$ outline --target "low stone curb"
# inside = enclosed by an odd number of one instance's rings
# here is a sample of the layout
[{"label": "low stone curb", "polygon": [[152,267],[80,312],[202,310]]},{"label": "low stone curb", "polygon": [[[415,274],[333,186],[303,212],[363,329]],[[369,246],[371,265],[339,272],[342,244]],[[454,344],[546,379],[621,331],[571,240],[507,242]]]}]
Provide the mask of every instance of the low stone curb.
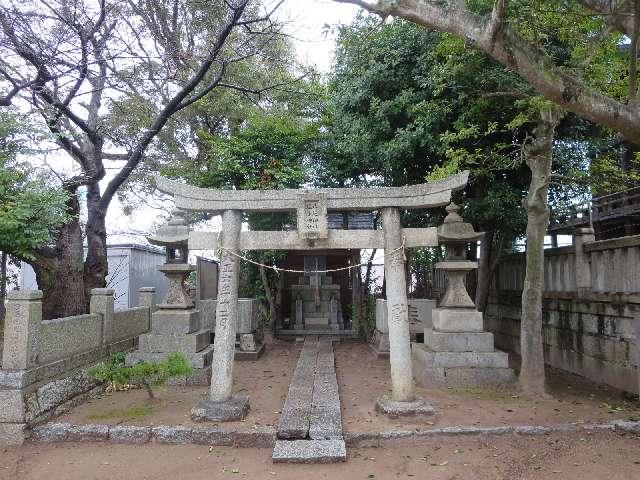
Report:
[{"label": "low stone curb", "polygon": [[[76,425],[69,423],[49,423],[32,428],[31,441],[44,443],[63,442],[107,442],[123,444],[138,444],[152,442],[167,444],[196,444],[214,446],[231,446],[253,448],[273,448],[276,441],[276,427],[259,427],[244,431],[229,431],[216,428],[203,428],[183,426],[163,426],[147,427],[143,426],[94,424]],[[640,422],[618,420],[613,422],[598,424],[560,424],[544,426],[514,426],[492,427],[458,426],[419,430],[394,430],[379,432],[344,432],[344,439],[347,447],[369,448],[400,446],[410,444],[417,444],[433,437],[472,435],[489,436],[510,434],[527,435],[547,435],[552,433],[602,431],[616,431],[640,435]]]},{"label": "low stone curb", "polygon": [[142,426],[94,424],[76,425],[69,423],[49,423],[33,428],[31,438],[35,442],[47,443],[60,442],[106,442],[126,444],[139,444],[152,442],[167,444],[196,444],[214,446],[228,446],[262,448],[271,448],[275,445],[276,437],[276,430],[272,427],[260,427],[245,431],[228,431],[215,428],[194,428],[186,426],[162,426],[146,427]]}]

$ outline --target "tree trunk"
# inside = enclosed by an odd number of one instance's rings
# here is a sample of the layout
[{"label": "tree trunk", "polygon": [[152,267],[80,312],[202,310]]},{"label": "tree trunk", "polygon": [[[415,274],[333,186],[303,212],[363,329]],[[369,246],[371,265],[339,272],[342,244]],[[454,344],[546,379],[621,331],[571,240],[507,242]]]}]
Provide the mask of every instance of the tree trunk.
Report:
[{"label": "tree trunk", "polygon": [[531,179],[529,191],[523,202],[527,213],[526,244],[526,272],[522,294],[521,337],[521,350],[522,362],[519,380],[522,391],[526,394],[538,396],[545,394],[545,377],[542,320],[542,302],[544,274],[544,239],[549,221],[548,190],[551,172],[554,129],[562,117],[559,111],[550,109],[543,112],[534,132],[535,138],[524,149],[525,160],[531,171]]},{"label": "tree trunk", "polygon": [[479,265],[477,277],[477,283],[475,299],[476,307],[479,311],[484,312],[487,306],[491,283],[500,260],[502,252],[503,236],[498,236],[497,244],[495,241],[497,236],[495,231],[487,231],[484,239],[481,243]]},{"label": "tree trunk", "polygon": [[1,252],[0,255],[0,331],[4,331],[4,322],[6,311],[5,303],[7,288],[7,256],[6,252]]},{"label": "tree trunk", "polygon": [[61,228],[54,248],[39,252],[35,260],[30,263],[34,269],[38,286],[43,292],[43,319],[50,319],[83,314],[88,311],[88,300],[86,296],[84,284],[83,245],[82,231],[79,220],[79,213],[80,209],[77,196],[74,192],[70,197],[67,203],[68,210],[72,217],[70,221]]},{"label": "tree trunk", "polygon": [[102,288],[106,287],[106,278],[108,271],[106,225],[105,221],[106,211],[100,207],[100,189],[98,184],[87,186],[87,201],[88,221],[86,226],[87,254],[84,264],[84,279],[85,297],[87,304],[86,308],[88,312],[88,304],[90,297],[90,293],[93,288]]},{"label": "tree trunk", "polygon": [[272,323],[272,325],[275,324],[277,317],[277,309],[275,299],[271,288],[269,282],[265,267],[259,266],[259,270],[262,283],[266,298],[269,306],[269,310],[270,320]]}]

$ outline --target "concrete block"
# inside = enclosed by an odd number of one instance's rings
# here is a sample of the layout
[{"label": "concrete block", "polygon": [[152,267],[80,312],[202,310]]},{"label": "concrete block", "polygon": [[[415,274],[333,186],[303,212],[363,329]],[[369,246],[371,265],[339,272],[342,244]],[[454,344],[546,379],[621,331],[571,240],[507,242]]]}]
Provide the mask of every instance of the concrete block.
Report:
[{"label": "concrete block", "polygon": [[191,443],[192,435],[192,429],[184,426],[157,426],[152,428],[152,435],[158,443],[175,444],[187,444]]},{"label": "concrete block", "polygon": [[472,309],[465,309],[443,308],[441,309],[434,309],[432,313],[433,329],[442,332],[483,332],[483,318],[482,313]]},{"label": "concrete block", "polygon": [[109,436],[109,426],[100,424],[86,424],[82,425],[72,425],[68,430],[66,440],[76,442],[91,441],[106,441]]},{"label": "concrete block", "polygon": [[292,441],[282,440],[277,440],[272,455],[273,463],[329,463],[342,462],[346,461],[346,448],[344,440],[335,440],[296,440]]},{"label": "concrete block", "polygon": [[255,448],[273,448],[276,441],[276,430],[272,427],[255,426],[251,431],[234,431],[231,433],[234,446],[238,447]]},{"label": "concrete block", "polygon": [[441,367],[450,368],[454,367],[477,368],[508,368],[508,355],[504,352],[499,351],[489,352],[436,352],[429,350],[427,346],[419,344],[413,344],[413,357],[422,357],[421,360],[427,367]]},{"label": "concrete block", "polygon": [[494,352],[494,343],[493,334],[488,332],[461,333],[447,332],[440,332],[425,328],[424,331],[424,344],[432,350],[440,352]]},{"label": "concrete block", "polygon": [[46,443],[66,441],[67,440],[69,429],[73,426],[69,423],[50,423],[37,426],[33,428],[32,433],[33,438],[37,441]]},{"label": "concrete block", "polygon": [[212,429],[193,429],[191,433],[191,439],[194,444],[217,446],[233,446],[234,443],[231,432],[223,431],[214,428]]}]

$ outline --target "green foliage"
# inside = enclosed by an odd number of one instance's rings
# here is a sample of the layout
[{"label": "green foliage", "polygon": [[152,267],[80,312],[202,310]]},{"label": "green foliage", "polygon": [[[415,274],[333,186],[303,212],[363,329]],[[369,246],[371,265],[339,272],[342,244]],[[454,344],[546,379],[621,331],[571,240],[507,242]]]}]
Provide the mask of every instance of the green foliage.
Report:
[{"label": "green foliage", "polygon": [[20,154],[28,153],[27,144],[34,132],[29,126],[21,123],[14,117],[5,113],[0,113],[0,250],[28,260],[34,258],[35,250],[49,244],[53,239],[58,228],[69,219],[66,208],[67,194],[60,188],[54,187],[55,183],[45,173],[18,159]]},{"label": "green foliage", "polygon": [[179,352],[172,353],[165,360],[158,362],[140,362],[129,367],[125,366],[125,355],[122,351],[115,354],[110,362],[102,362],[88,369],[87,373],[96,380],[109,382],[116,386],[122,386],[130,384],[146,386],[149,396],[153,398],[151,386],[157,386],[164,385],[168,379],[178,377],[190,375],[193,371],[193,369],[184,355]]}]

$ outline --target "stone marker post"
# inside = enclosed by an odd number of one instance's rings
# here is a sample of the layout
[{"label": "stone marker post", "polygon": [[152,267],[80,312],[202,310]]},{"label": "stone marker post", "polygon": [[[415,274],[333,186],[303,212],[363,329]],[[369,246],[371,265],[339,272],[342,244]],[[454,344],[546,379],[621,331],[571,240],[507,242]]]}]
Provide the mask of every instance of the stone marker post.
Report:
[{"label": "stone marker post", "polygon": [[222,250],[219,270],[218,293],[216,308],[216,319],[212,376],[209,398],[199,403],[192,411],[192,420],[197,421],[231,421],[244,418],[249,408],[249,396],[232,397],[233,377],[233,365],[235,352],[236,330],[238,310],[239,258],[231,253],[239,253],[239,242],[242,220],[242,210],[225,210],[222,216]]},{"label": "stone marker post", "polygon": [[8,370],[25,370],[36,365],[38,354],[37,338],[42,318],[42,291],[11,291],[6,294],[8,299],[4,337],[4,347],[2,362],[2,368]]},{"label": "stone marker post", "polygon": [[102,344],[105,345],[109,343],[113,336],[114,299],[114,289],[104,288],[95,288],[91,290],[90,307],[90,313],[95,314],[99,314],[102,316],[103,328],[103,333]]},{"label": "stone marker post", "polygon": [[408,309],[404,251],[400,248],[403,244],[399,212],[397,208],[384,208],[381,210],[384,236],[385,259],[384,266],[388,314],[389,341],[392,390],[391,397],[385,395],[379,398],[376,403],[376,408],[384,413],[394,417],[411,415],[433,415],[433,408],[422,399],[416,397],[414,393]]},{"label": "stone marker post", "polygon": [[138,305],[147,307],[150,309],[150,313],[154,313],[157,309],[156,300],[156,291],[155,287],[140,287],[139,290],[139,296]]}]

